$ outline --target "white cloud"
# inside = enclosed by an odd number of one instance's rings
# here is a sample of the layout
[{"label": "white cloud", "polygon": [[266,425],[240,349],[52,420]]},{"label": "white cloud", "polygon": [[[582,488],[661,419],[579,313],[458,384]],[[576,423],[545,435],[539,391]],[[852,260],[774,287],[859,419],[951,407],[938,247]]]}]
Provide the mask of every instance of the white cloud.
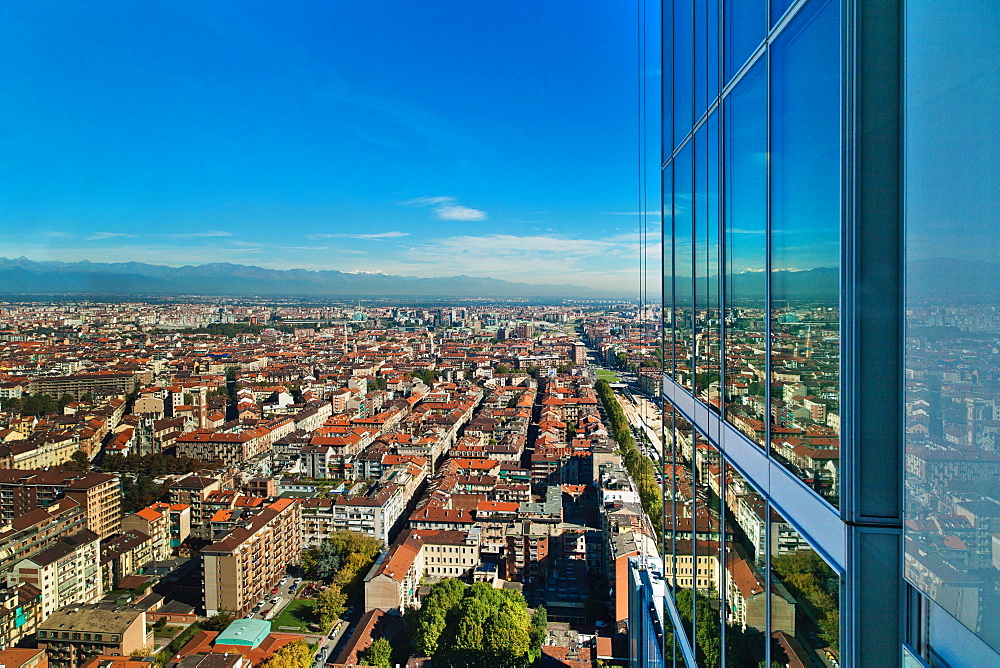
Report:
[{"label": "white cloud", "polygon": [[390,231],[378,233],[359,233],[355,234],[339,233],[331,233],[313,234],[307,235],[307,238],[312,239],[343,238],[369,240],[375,239],[394,238],[409,236],[409,233],[398,231]]},{"label": "white cloud", "polygon": [[186,234],[182,233],[173,235],[179,237],[228,237],[233,236],[233,233],[227,231],[217,230]]},{"label": "white cloud", "polygon": [[133,234],[109,232],[98,232],[87,238],[88,241],[101,240],[115,238],[134,238],[138,235]]},{"label": "white cloud", "polygon": [[487,219],[487,215],[484,211],[465,206],[457,203],[456,198],[448,196],[435,196],[433,197],[422,197],[403,202],[402,205],[427,206],[432,207],[437,217],[442,220],[453,221],[481,221]]}]

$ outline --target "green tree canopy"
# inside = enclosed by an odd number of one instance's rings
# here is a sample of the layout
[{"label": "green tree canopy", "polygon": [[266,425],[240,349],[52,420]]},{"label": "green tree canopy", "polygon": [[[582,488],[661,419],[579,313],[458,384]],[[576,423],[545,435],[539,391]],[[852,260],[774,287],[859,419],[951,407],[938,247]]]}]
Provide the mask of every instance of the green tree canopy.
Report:
[{"label": "green tree canopy", "polygon": [[375,639],[368,648],[361,653],[361,659],[363,663],[382,668],[391,668],[392,664],[391,660],[392,648],[388,640],[384,637]]},{"label": "green tree canopy", "polygon": [[204,621],[200,623],[200,627],[204,630],[211,631],[221,631],[228,627],[237,617],[234,612],[223,610],[216,614],[209,617]]},{"label": "green tree canopy", "polygon": [[412,642],[417,653],[433,657],[436,665],[459,668],[486,665],[507,668],[524,668],[533,661],[532,619],[528,615],[525,599],[519,592],[495,589],[486,583],[478,583],[468,586],[455,579],[446,579],[432,586],[417,615]]},{"label": "green tree canopy", "polygon": [[281,647],[269,658],[261,664],[261,668],[308,668],[312,664],[313,656],[313,651],[304,640],[298,640]]}]

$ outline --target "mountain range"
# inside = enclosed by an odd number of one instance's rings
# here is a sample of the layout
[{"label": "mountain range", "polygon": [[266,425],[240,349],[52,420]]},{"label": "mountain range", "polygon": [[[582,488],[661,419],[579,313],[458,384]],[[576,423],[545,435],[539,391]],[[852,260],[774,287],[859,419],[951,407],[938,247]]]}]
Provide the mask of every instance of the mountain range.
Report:
[{"label": "mountain range", "polygon": [[128,295],[278,296],[287,297],[356,297],[373,296],[402,297],[579,298],[583,299],[632,297],[628,293],[600,290],[569,284],[554,285],[511,282],[497,279],[465,276],[426,278],[369,273],[349,273],[332,270],[318,271],[299,269],[277,270],[245,265],[222,263],[175,267],[134,262],[111,263],[35,261],[22,257],[14,259],[0,258],[0,295],[41,295],[68,294],[117,296]]}]

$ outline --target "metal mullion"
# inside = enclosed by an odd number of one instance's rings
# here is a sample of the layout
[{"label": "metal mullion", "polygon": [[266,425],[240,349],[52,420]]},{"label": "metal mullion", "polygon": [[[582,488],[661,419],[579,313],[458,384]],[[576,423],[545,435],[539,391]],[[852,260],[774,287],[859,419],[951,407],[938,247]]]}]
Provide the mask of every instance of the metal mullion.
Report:
[{"label": "metal mullion", "polygon": [[[771,76],[772,60],[770,52],[772,38],[770,33],[764,47],[766,103],[765,112],[766,119],[765,202],[765,306],[764,310],[765,322],[765,415],[764,452],[767,460],[771,462],[772,358],[772,218],[772,139],[771,134],[772,116],[772,93]],[[766,556],[765,561],[766,618],[765,627],[765,666],[771,666],[772,602],[772,580],[770,546],[771,499],[770,494],[770,466],[768,472],[764,527],[765,531]],[[767,20],[770,24],[770,0],[766,3]]]}]

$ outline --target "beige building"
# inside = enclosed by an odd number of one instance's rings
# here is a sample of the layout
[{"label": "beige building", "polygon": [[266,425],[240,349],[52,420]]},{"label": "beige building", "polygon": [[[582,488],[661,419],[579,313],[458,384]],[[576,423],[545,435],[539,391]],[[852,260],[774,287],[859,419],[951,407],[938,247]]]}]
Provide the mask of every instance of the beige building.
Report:
[{"label": "beige building", "polygon": [[299,503],[292,499],[279,499],[266,506],[243,524],[236,527],[224,538],[202,550],[204,574],[204,596],[206,615],[213,615],[222,610],[232,611],[241,616],[246,614],[284,575],[289,564],[299,563],[302,546],[301,521]]},{"label": "beige building", "polygon": [[[0,647],[15,647],[24,639],[34,634],[41,619],[41,591],[32,584],[22,584],[0,588]],[[9,666],[13,664],[6,662],[0,655],[0,665]]]},{"label": "beige building", "polygon": [[392,483],[380,483],[371,487],[366,494],[352,497],[338,495],[334,501],[334,530],[349,530],[366,534],[389,544],[408,502],[403,486]]},{"label": "beige building", "polygon": [[147,630],[144,610],[127,606],[84,605],[60,610],[47,617],[39,626],[36,636],[37,648],[46,650],[51,664],[56,668],[79,668],[91,658],[98,655],[128,656],[134,651],[152,645],[153,639],[152,629]]},{"label": "beige building", "polygon": [[215,431],[207,429],[199,429],[180,436],[176,439],[177,455],[194,457],[207,461],[218,460],[229,466],[236,465],[271,451],[273,443],[295,430],[295,422],[290,417],[282,417],[267,421],[246,420],[226,431]]},{"label": "beige building", "polygon": [[449,577],[467,579],[478,566],[480,558],[479,531],[475,528],[470,532],[445,530],[406,530],[389,550],[382,553],[376,563],[365,578],[365,611],[380,609],[385,610],[419,606],[417,591],[422,581],[434,582]]},{"label": "beige building", "polygon": [[35,586],[42,591],[42,616],[46,617],[63,606],[96,602],[103,593],[100,565],[100,538],[90,530],[83,530],[74,535],[60,539],[56,544],[16,563],[8,576],[8,585],[27,583]]}]

